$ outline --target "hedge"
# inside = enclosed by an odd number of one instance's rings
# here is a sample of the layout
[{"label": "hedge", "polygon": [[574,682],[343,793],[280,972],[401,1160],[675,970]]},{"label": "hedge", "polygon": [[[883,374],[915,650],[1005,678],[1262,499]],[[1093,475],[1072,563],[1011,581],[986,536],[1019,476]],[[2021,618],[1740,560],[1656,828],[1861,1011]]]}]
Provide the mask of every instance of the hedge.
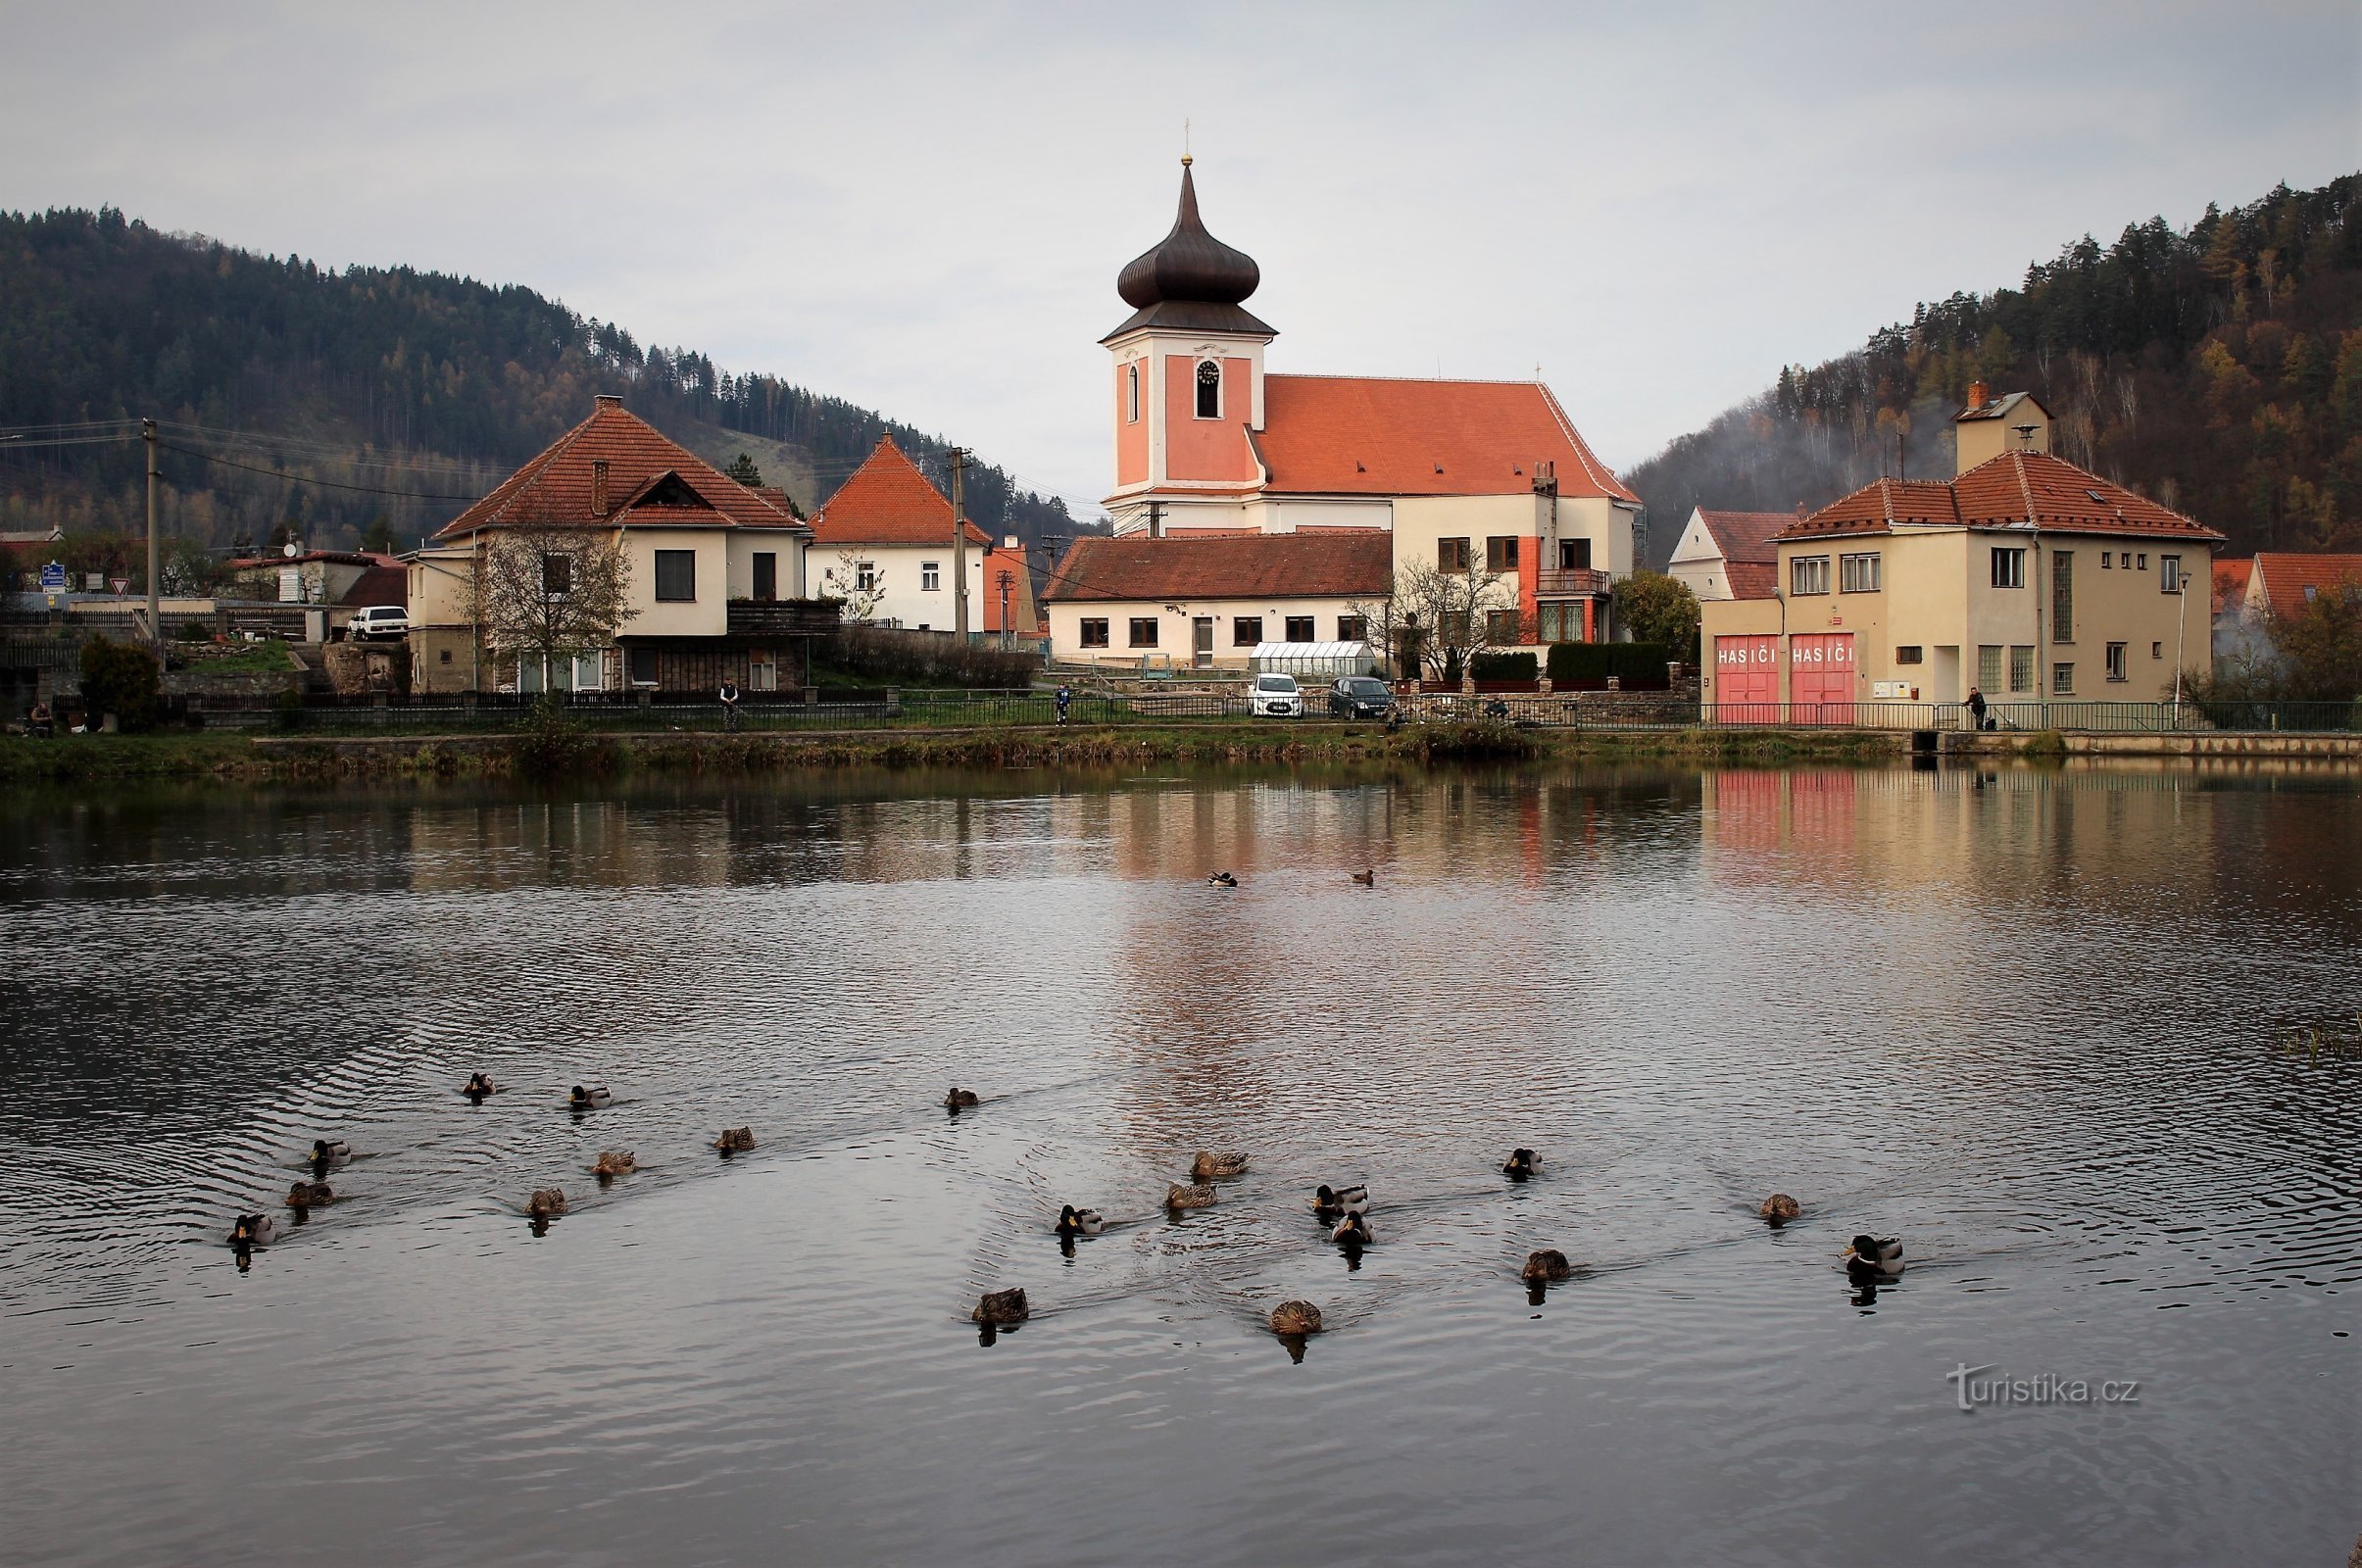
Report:
[{"label": "hedge", "polygon": [[1666,645],[1651,643],[1555,643],[1549,648],[1548,674],[1553,685],[1562,683],[1602,682],[1611,676],[1623,680],[1665,680],[1672,654]]},{"label": "hedge", "polygon": [[1478,682],[1499,681],[1531,681],[1539,677],[1539,662],[1536,655],[1529,652],[1510,653],[1478,653],[1470,662],[1469,676]]}]

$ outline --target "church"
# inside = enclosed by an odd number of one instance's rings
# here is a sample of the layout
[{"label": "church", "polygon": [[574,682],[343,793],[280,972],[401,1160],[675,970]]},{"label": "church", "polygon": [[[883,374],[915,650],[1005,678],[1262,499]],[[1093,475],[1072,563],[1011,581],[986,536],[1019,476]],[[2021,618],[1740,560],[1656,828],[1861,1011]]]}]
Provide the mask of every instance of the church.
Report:
[{"label": "church", "polygon": [[[1203,584],[1218,539],[1235,539],[1241,578],[1284,592],[1270,536],[1377,531],[1389,537],[1392,573],[1418,566],[1497,575],[1515,602],[1516,634],[1487,638],[1493,647],[1604,639],[1612,635],[1612,581],[1631,572],[1639,500],[1591,451],[1549,387],[1538,381],[1486,381],[1266,373],[1265,356],[1278,331],[1245,308],[1261,281],[1255,261],[1208,233],[1200,213],[1190,159],[1184,158],[1177,218],[1169,234],[1121,270],[1116,290],[1133,313],[1102,340],[1111,355],[1115,540],[1077,540],[1048,593],[1055,657],[1081,662],[1127,653],[1099,641],[1085,649],[1075,612],[1061,613],[1060,598],[1091,582],[1124,581],[1138,599],[1093,609],[1093,631],[1172,612],[1190,581]],[[1164,650],[1191,649],[1199,665],[1232,662],[1207,655],[1204,629],[1151,627]],[[1162,593],[1150,541],[1199,542],[1174,554],[1175,581]],[[1332,553],[1307,543],[1294,559],[1327,561]],[[1270,625],[1297,618],[1275,609]]]}]

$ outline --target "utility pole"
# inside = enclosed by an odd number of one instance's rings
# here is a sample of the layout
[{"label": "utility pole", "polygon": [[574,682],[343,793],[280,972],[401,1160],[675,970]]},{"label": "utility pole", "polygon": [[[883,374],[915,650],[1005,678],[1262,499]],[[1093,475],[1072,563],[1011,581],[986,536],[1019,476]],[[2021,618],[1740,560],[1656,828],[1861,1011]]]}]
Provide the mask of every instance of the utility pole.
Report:
[{"label": "utility pole", "polygon": [[1148,531],[1150,539],[1158,539],[1162,537],[1162,517],[1163,508],[1161,502],[1152,501],[1149,507],[1149,527]]},{"label": "utility pole", "polygon": [[1000,593],[1000,622],[1002,633],[1002,645],[1005,649],[1012,646],[1012,632],[1009,621],[1009,598],[1013,580],[1013,571],[1004,567],[998,574]]},{"label": "utility pole", "polygon": [[956,582],[956,634],[959,642],[965,646],[969,637],[968,588],[965,567],[963,497],[963,478],[967,456],[966,449],[955,447],[950,451],[951,470],[951,500],[954,521],[953,557]]},{"label": "utility pole", "polygon": [[160,667],[163,656],[163,640],[160,616],[160,552],[158,526],[159,477],[158,422],[150,416],[141,420],[146,462],[146,512],[147,535],[146,579],[149,630],[157,650]]}]

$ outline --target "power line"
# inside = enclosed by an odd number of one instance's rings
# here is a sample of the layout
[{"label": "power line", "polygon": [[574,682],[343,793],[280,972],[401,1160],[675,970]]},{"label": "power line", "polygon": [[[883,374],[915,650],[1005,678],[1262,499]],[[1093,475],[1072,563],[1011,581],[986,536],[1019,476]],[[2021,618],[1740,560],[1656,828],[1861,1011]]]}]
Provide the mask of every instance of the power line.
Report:
[{"label": "power line", "polygon": [[158,443],[167,450],[195,458],[203,462],[278,478],[286,482],[360,493],[382,495],[423,501],[474,502],[483,498],[478,495],[439,494],[341,483],[235,462],[226,458],[166,443]]}]

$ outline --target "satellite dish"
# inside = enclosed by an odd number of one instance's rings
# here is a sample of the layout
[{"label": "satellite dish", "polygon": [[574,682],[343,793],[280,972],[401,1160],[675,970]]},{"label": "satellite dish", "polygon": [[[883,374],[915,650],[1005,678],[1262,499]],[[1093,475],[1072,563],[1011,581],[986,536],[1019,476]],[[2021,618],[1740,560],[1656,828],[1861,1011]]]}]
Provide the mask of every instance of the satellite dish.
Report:
[{"label": "satellite dish", "polygon": [[283,547],[282,553],[284,557],[291,559],[297,556],[300,552],[298,544],[290,539]]}]

